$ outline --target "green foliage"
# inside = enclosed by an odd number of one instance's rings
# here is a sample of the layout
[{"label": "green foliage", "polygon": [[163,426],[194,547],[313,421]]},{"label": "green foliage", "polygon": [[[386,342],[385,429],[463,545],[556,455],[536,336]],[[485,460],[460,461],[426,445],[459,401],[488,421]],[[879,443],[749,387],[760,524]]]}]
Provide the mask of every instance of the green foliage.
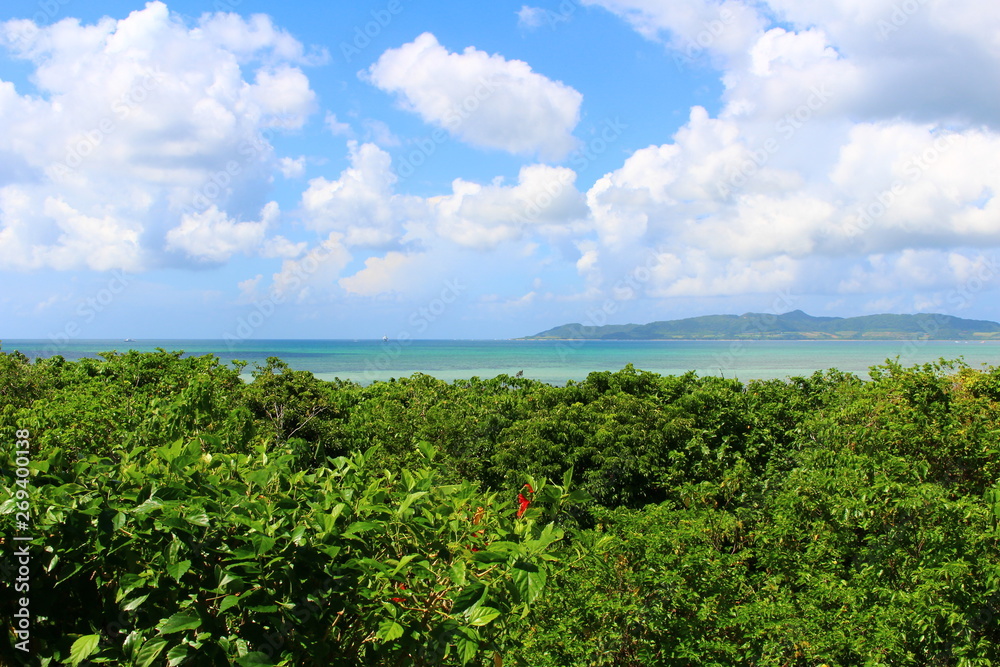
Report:
[{"label": "green foliage", "polygon": [[[39,655],[76,664],[84,658],[124,664],[154,664],[165,653],[174,664],[197,654],[198,664],[351,665],[384,664],[414,665],[465,664],[511,649],[528,606],[541,594],[553,556],[549,553],[563,534],[551,521],[571,498],[564,488],[538,484],[539,505],[517,518],[513,504],[480,491],[473,482],[443,486],[434,467],[391,472],[374,469],[362,453],[311,471],[294,471],[294,455],[222,454],[218,438],[204,436],[163,446],[117,451],[117,462],[93,454],[63,468],[55,457],[35,463],[48,471],[33,500],[43,510],[34,525],[40,564],[31,588],[50,593],[33,597],[33,645]],[[9,525],[12,499],[0,497],[0,511]]]},{"label": "green foliage", "polygon": [[[17,353],[0,355],[0,437],[12,444],[17,429],[31,430],[32,646],[39,664],[206,665],[829,665],[991,665],[1000,662],[1000,371],[944,362],[908,368],[891,361],[872,370],[867,381],[834,370],[782,381],[741,382],[693,374],[666,378],[628,366],[559,388],[511,376],[448,383],[423,375],[363,387],[349,382],[322,382],[273,358],[246,382],[216,359],[160,350],[68,362],[58,357],[32,362]],[[14,534],[17,486],[9,462],[0,466],[0,535]],[[0,663],[19,663],[10,635],[0,643]],[[13,611],[12,577],[0,581],[5,614]]]}]

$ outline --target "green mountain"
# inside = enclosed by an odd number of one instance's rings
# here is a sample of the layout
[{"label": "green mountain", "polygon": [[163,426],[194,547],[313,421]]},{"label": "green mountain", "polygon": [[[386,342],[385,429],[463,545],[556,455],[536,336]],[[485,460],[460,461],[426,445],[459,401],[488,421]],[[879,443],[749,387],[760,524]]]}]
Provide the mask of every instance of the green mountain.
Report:
[{"label": "green mountain", "polygon": [[531,339],[659,340],[680,339],[770,339],[781,340],[936,339],[977,340],[1000,339],[1000,323],[982,320],[969,320],[948,315],[927,313],[913,314],[884,314],[845,318],[810,316],[799,309],[784,314],[746,313],[742,315],[713,315],[640,324],[589,326],[578,323],[567,324],[524,338]]}]

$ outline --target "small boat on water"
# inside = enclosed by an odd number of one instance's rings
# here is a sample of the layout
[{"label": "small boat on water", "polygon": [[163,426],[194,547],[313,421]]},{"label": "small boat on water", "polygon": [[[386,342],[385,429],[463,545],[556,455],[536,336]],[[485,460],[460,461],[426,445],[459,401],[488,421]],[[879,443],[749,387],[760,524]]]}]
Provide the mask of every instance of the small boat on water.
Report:
[{"label": "small boat on water", "polygon": [[384,342],[388,342],[389,338],[385,335],[383,335],[382,340]]}]

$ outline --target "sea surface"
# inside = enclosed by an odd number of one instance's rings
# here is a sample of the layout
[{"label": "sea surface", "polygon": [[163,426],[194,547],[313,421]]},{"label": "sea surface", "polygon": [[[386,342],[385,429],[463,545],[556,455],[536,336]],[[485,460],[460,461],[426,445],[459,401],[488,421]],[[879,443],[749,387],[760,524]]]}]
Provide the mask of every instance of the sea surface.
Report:
[{"label": "sea surface", "polygon": [[1000,341],[578,341],[456,340],[249,340],[231,344],[220,340],[73,340],[56,344],[47,340],[7,340],[0,342],[2,352],[19,351],[32,359],[58,354],[69,360],[97,356],[105,351],[183,351],[185,355],[214,355],[227,364],[238,359],[249,363],[244,372],[245,379],[251,379],[253,369],[275,355],[297,370],[305,370],[324,380],[339,378],[364,384],[423,373],[448,381],[476,376],[486,378],[523,372],[524,376],[554,385],[584,380],[590,371],[619,370],[629,363],[642,370],[673,375],[688,372],[748,380],[809,376],[815,371],[833,368],[865,377],[870,367],[894,358],[906,366],[946,359],[961,359],[972,367],[1000,366]]}]

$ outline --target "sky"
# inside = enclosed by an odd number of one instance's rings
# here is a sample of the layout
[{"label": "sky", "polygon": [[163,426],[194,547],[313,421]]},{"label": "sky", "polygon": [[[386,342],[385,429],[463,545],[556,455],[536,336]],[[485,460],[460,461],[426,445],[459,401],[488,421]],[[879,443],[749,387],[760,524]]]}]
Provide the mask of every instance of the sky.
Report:
[{"label": "sky", "polygon": [[0,7],[0,339],[201,338],[207,339],[512,338],[564,324],[636,323],[720,313],[805,311],[815,316],[932,312],[996,321],[1000,272],[1000,3],[990,0],[574,0],[519,2],[387,0],[343,2],[6,0]]}]

